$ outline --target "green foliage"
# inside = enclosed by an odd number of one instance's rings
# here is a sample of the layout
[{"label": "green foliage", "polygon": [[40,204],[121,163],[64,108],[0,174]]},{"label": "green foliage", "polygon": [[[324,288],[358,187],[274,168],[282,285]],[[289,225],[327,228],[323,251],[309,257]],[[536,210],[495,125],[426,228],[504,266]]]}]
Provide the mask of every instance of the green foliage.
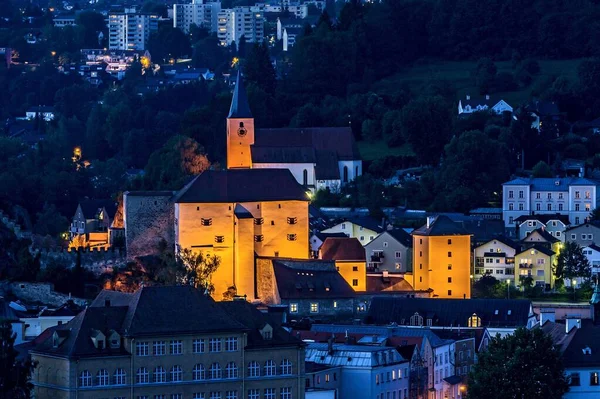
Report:
[{"label": "green foliage", "polygon": [[186,55],[191,55],[191,46],[189,36],[184,33],[181,29],[175,28],[171,25],[160,25],[158,31],[154,33],[152,33],[148,42],[148,49],[152,57],[154,62],[166,62],[172,58],[176,59]]},{"label": "green foliage", "polygon": [[484,57],[479,60],[473,73],[472,72],[474,78],[480,94],[489,94],[492,87],[493,87],[494,81],[496,77],[497,69],[495,65],[491,59]]},{"label": "green foliage", "polygon": [[523,328],[518,328],[512,335],[508,335],[504,338],[496,337],[492,338],[487,350],[480,353],[478,360],[469,376],[468,397],[472,399],[502,399],[507,397],[516,398],[541,399],[560,399],[569,389],[560,353],[551,338],[538,328],[530,330]]},{"label": "green foliage", "polygon": [[540,178],[548,178],[553,176],[552,170],[549,165],[542,161],[540,161],[533,167],[532,172],[533,177]]},{"label": "green foliage", "polygon": [[36,222],[33,229],[34,233],[44,236],[49,235],[56,238],[62,233],[66,231],[70,221],[58,212],[58,211],[54,205],[45,203],[42,212],[37,213],[36,218]]},{"label": "green foliage", "polygon": [[276,74],[271,61],[268,48],[268,46],[265,41],[261,43],[254,43],[248,53],[248,55],[244,64],[243,72],[246,80],[249,84],[254,84],[269,94],[274,94],[276,87]]},{"label": "green foliage", "polygon": [[27,399],[31,397],[31,392],[33,385],[31,382],[31,374],[35,367],[30,358],[23,361],[17,359],[18,353],[14,348],[14,344],[16,337],[16,333],[13,333],[12,326],[10,321],[2,321],[0,325],[0,398],[22,398]]},{"label": "green foliage", "polygon": [[565,242],[561,248],[558,256],[555,269],[555,275],[557,279],[571,279],[577,277],[582,277],[586,279],[589,279],[591,275],[591,266],[588,259],[583,253],[583,248],[575,242]]}]

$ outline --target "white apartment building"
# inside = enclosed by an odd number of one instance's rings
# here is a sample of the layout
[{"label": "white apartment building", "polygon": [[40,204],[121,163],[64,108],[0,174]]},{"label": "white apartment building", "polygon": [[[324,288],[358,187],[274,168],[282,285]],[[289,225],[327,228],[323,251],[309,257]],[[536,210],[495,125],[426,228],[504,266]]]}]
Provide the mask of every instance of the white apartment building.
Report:
[{"label": "white apartment building", "polygon": [[260,42],[264,40],[264,17],[262,12],[251,7],[237,7],[233,9],[222,9],[218,14],[218,29],[217,34],[220,46],[229,46],[233,42],[238,43],[243,35],[247,42]]},{"label": "white apartment building", "polygon": [[186,33],[189,33],[191,25],[193,24],[206,29],[210,32],[217,32],[218,26],[218,15],[221,10],[221,5],[220,1],[213,1],[204,3],[203,0],[192,0],[192,3],[188,4],[173,4],[173,26],[180,29]]},{"label": "white apartment building", "polygon": [[109,49],[114,50],[145,50],[151,33],[158,29],[158,15],[137,13],[134,9],[125,9],[124,13],[113,13],[109,14],[109,20],[108,24],[109,30]]},{"label": "white apartment building", "polygon": [[568,177],[564,178],[517,178],[503,184],[503,217],[507,230],[514,233],[516,219],[524,215],[543,215],[554,214],[567,215],[571,225],[578,225],[584,222],[596,207],[597,183],[588,179],[576,177]]},{"label": "white apartment building", "polygon": [[511,240],[504,237],[498,237],[479,246],[474,249],[474,257],[475,261],[474,276],[476,281],[485,275],[489,275],[501,280],[511,279],[513,282],[515,278],[515,256],[520,250],[520,246]]}]

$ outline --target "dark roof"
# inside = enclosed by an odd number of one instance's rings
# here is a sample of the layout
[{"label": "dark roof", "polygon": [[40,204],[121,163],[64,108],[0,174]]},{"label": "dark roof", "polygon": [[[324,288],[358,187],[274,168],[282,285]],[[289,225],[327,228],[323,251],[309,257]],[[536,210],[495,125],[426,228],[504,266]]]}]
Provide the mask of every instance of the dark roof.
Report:
[{"label": "dark roof", "polygon": [[170,191],[127,191],[123,194],[134,197],[135,196],[141,196],[145,197],[148,196],[165,197],[169,197],[173,196],[176,192]]},{"label": "dark roof", "polygon": [[414,290],[410,283],[401,276],[390,274],[386,277],[381,274],[374,274],[368,273],[366,279],[366,292],[414,292]]},{"label": "dark roof", "polygon": [[474,108],[480,105],[486,105],[491,108],[503,100],[495,96],[491,95],[474,96],[470,95],[469,98],[461,99],[461,102],[463,106],[469,105]]},{"label": "dark roof", "polygon": [[[539,228],[535,230],[534,230],[525,237],[524,242],[532,235],[537,232],[546,242],[553,243],[559,242],[560,240],[553,236],[543,229]],[[530,242],[532,241],[527,241]]]},{"label": "dark roof", "polygon": [[383,232],[384,230],[383,226],[381,226],[381,222],[369,216],[359,216],[357,217],[349,218],[348,221],[349,222],[376,232],[379,233]]},{"label": "dark roof", "polygon": [[75,316],[80,313],[84,308],[76,304],[72,300],[68,300],[58,308],[54,310],[44,310],[41,314],[41,316]]},{"label": "dark roof", "polygon": [[338,156],[335,151],[327,150],[316,150],[316,163],[315,174],[317,180],[335,180],[340,178],[340,174]]},{"label": "dark roof", "polygon": [[236,204],[234,211],[235,216],[239,219],[246,219],[253,218],[253,216],[247,208],[240,204]]},{"label": "dark roof", "polygon": [[[503,235],[499,235],[499,236],[494,237],[487,241],[486,243],[494,240],[499,241],[508,246],[518,251],[520,250],[520,245],[516,242],[509,238]],[[485,244],[484,242],[482,245]]]},{"label": "dark roof", "polygon": [[408,248],[412,248],[412,236],[403,229],[393,229],[387,231],[391,236],[403,245]]},{"label": "dark roof", "polygon": [[542,245],[537,245],[537,244],[525,249],[518,253],[521,253],[529,251],[532,249],[534,249],[548,256],[551,256],[555,254],[555,252],[547,248]]},{"label": "dark roof", "polygon": [[402,319],[408,324],[411,316],[417,313],[423,317],[431,315],[435,325],[444,326],[467,326],[468,319],[475,313],[481,320],[483,326],[495,326],[499,327],[506,326],[526,326],[529,318],[531,302],[527,300],[481,299],[447,299],[423,298],[378,297],[374,297],[370,305],[366,321],[373,324],[388,324],[393,322],[401,324]]},{"label": "dark roof", "polygon": [[117,203],[113,200],[105,199],[107,200],[100,200],[86,199],[80,201],[80,205],[84,216],[87,219],[95,219],[103,207],[106,210],[110,218],[114,218],[117,208]]},{"label": "dark roof", "polygon": [[236,83],[234,90],[228,118],[252,118],[252,115],[248,101],[240,69],[238,69]]},{"label": "dark roof", "polygon": [[341,237],[327,237],[320,249],[320,258],[324,260],[353,261],[363,261],[366,259],[365,250],[357,238]]},{"label": "dark roof", "polygon": [[[563,363],[566,368],[577,367],[596,367],[600,366],[600,326],[594,325],[591,320],[582,320],[582,327],[577,329],[573,337],[566,347],[563,353]],[[591,354],[583,354],[586,348],[591,349]]]},{"label": "dark roof", "polygon": [[293,260],[273,259],[273,267],[279,294],[282,299],[350,298],[355,296],[354,291],[336,269],[335,263],[331,261],[309,260]]},{"label": "dark roof", "polygon": [[468,235],[469,233],[457,223],[453,221],[448,217],[444,215],[439,215],[430,223],[429,228],[426,224],[417,229],[412,232],[413,235],[437,236],[454,235]]},{"label": "dark roof", "polygon": [[587,245],[587,247],[599,252],[600,252],[600,246],[597,245],[593,243],[589,245]]},{"label": "dark roof", "polygon": [[296,200],[305,201],[309,200],[305,190],[296,180],[288,169],[231,169],[221,171],[207,170],[196,177],[175,195],[174,202],[179,203],[218,203],[254,202]]},{"label": "dark roof", "polygon": [[0,321],[18,321],[19,319],[13,309],[9,306],[9,302],[8,302],[1,297],[0,298]]},{"label": "dark roof", "polygon": [[403,358],[407,360],[411,360],[413,356],[416,347],[417,346],[413,344],[411,345],[405,345],[399,346],[396,348],[399,353]]},{"label": "dark roof", "polygon": [[535,215],[522,215],[515,219],[515,221],[522,223],[526,221],[531,221],[535,220],[540,222],[546,225],[549,221],[554,220],[558,220],[567,226],[571,224],[567,215],[555,214],[537,214]]},{"label": "dark roof", "polygon": [[54,107],[50,106],[34,106],[27,109],[27,112],[54,112]]},{"label": "dark roof", "polygon": [[555,102],[535,100],[528,104],[526,108],[529,112],[534,112],[538,115],[542,117],[547,116],[553,116],[560,115],[560,111],[557,104]]},{"label": "dark roof", "polygon": [[463,220],[458,223],[466,230],[468,234],[473,235],[473,242],[480,242],[489,241],[489,239],[504,233],[505,229],[504,224],[502,220],[488,219],[482,219],[480,220]]},{"label": "dark roof", "polygon": [[352,131],[349,127],[315,127],[313,128],[284,128],[256,129],[255,134],[255,142],[253,148],[262,147],[295,147],[312,148],[317,151],[333,151],[340,160],[356,160],[360,159],[360,155]]},{"label": "dark roof", "polygon": [[[293,345],[298,346],[303,345],[302,341],[296,338],[280,326],[274,325],[267,315],[258,310],[255,306],[244,300],[237,300],[233,301],[223,301],[217,303],[227,314],[250,330],[247,334],[249,347],[262,347],[285,346]],[[268,323],[273,329],[272,339],[266,341],[259,331]]]},{"label": "dark roof", "polygon": [[443,379],[445,382],[451,385],[456,385],[462,382],[463,381],[463,377],[458,375],[452,375],[454,376],[447,377]]},{"label": "dark roof", "polygon": [[252,163],[316,163],[315,149],[308,147],[261,147],[251,146]]},{"label": "dark roof", "polygon": [[336,238],[346,238],[347,236],[346,234],[342,233],[329,233],[315,232],[314,234],[322,241],[324,242],[327,238],[331,237]]}]

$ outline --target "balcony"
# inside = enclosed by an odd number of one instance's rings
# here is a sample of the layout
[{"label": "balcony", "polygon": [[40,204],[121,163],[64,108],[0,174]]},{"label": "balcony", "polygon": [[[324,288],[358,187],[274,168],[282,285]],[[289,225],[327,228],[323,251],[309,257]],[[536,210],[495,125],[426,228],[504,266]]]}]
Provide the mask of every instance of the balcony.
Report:
[{"label": "balcony", "polygon": [[534,265],[532,264],[519,264],[519,269],[533,269]]}]

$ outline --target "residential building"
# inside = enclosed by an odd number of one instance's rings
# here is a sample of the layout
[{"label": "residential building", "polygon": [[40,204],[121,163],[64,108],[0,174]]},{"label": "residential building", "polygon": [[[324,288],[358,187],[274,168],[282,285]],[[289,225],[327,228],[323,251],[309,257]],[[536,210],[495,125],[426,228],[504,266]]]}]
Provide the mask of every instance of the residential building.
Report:
[{"label": "residential building", "polygon": [[363,246],[369,243],[382,232],[387,229],[387,225],[367,216],[361,217],[351,218],[343,222],[341,222],[327,229],[322,231],[322,233],[344,233],[348,237],[353,238],[357,238]]},{"label": "residential building", "polygon": [[149,14],[136,12],[135,9],[125,9],[124,13],[109,13],[108,29],[109,31],[109,50],[146,50],[150,34],[158,30],[158,22],[159,16],[154,14]]},{"label": "residential building", "polygon": [[577,226],[572,227],[565,232],[566,241],[571,242],[575,242],[582,247],[587,246],[600,242],[600,226],[594,222],[590,222]]},{"label": "residential building", "polygon": [[15,311],[11,307],[9,303],[2,297],[0,297],[0,321],[10,323],[13,334],[15,338],[15,345],[19,344],[23,342],[25,338],[25,333],[26,327],[24,322],[20,320]]},{"label": "residential building", "polygon": [[189,33],[192,25],[195,25],[206,29],[210,32],[217,32],[218,28],[218,15],[221,10],[221,1],[207,1],[206,3],[202,0],[192,0],[192,3],[182,4],[173,4],[173,26],[180,29],[186,33]]},{"label": "residential building", "polygon": [[515,255],[515,264],[517,265],[519,282],[522,282],[524,278],[529,277],[533,278],[533,284],[540,286],[547,290],[551,289],[554,285],[555,280],[553,272],[553,267],[555,259],[555,252],[539,244],[534,245],[525,249]]},{"label": "residential building", "polygon": [[511,279],[514,283],[515,275],[515,254],[520,251],[520,245],[506,237],[500,236],[481,245],[477,246],[474,250],[475,267],[474,268],[474,277],[476,280],[485,275],[489,275],[501,280]]},{"label": "residential building", "polygon": [[32,312],[17,312],[21,321],[24,323],[24,340],[33,340],[41,334],[47,329],[67,323],[77,315],[82,309],[80,306],[76,305],[73,301],[70,300],[61,306],[55,309],[50,309],[45,306]]},{"label": "residential building", "polygon": [[533,119],[531,127],[539,132],[543,132],[548,135],[545,137],[558,137],[560,130],[560,124],[563,118],[563,114],[559,110],[558,106],[555,102],[537,100],[533,101],[525,107],[525,111],[529,113]]},{"label": "residential building", "polygon": [[138,60],[151,62],[151,54],[146,50],[142,51],[128,50],[116,50],[94,49],[82,49],[81,52],[87,67],[97,66],[101,66],[104,68],[105,72],[120,80],[124,77],[127,70],[132,64]]},{"label": "residential building", "polygon": [[71,238],[76,235],[94,233],[107,233],[115,216],[117,209],[117,203],[112,200],[97,200],[85,199],[80,202],[72,219],[69,231]]},{"label": "residential building", "polygon": [[541,229],[557,239],[563,242],[565,241],[565,232],[570,225],[569,219],[567,215],[553,214],[555,215],[539,215],[522,215],[515,219],[517,231],[517,239],[522,240],[526,238],[533,230]]},{"label": "residential building", "polygon": [[343,233],[324,233],[316,231],[309,237],[310,247],[311,253],[314,258],[318,258],[318,254],[321,247],[326,239],[330,237],[347,237],[347,235]]},{"label": "residential building", "polygon": [[72,14],[70,15],[60,15],[54,18],[53,19],[53,25],[60,28],[68,26],[72,26],[76,25],[75,21],[76,17],[76,15]]},{"label": "residential building", "polygon": [[503,218],[508,231],[514,234],[516,219],[524,215],[554,215],[558,214],[568,216],[569,224],[576,225],[584,223],[596,206],[597,184],[593,181],[588,179],[575,177],[565,178],[517,178],[503,184]]},{"label": "residential building", "polygon": [[[329,343],[308,343],[306,350],[306,361],[325,366],[339,366],[340,373],[339,378],[341,382],[339,386],[339,398],[350,399],[377,398],[381,399],[398,395],[402,398],[408,398],[410,359],[404,359],[395,348],[382,346],[335,344],[331,339]],[[335,371],[329,371],[331,380]]]},{"label": "residential building", "polygon": [[563,245],[561,241],[548,233],[543,229],[537,229],[532,232],[525,237],[521,242],[523,248],[529,248],[535,246],[540,246],[546,248],[555,252],[555,253],[559,253],[560,249]]},{"label": "residential building", "polygon": [[413,231],[413,286],[415,290],[432,290],[433,297],[446,298],[471,298],[471,236],[461,227],[446,216],[442,215],[435,218],[427,218],[427,224]]},{"label": "residential building", "polygon": [[293,398],[304,398],[304,345],[280,327],[272,324],[249,308],[250,304],[219,304],[191,286],[172,286],[168,287],[144,287],[132,294],[104,290],[90,306],[68,323],[57,327],[53,334],[29,352],[37,365],[32,378],[35,397],[70,398],[76,396],[89,398],[126,397],[231,398],[257,394]]},{"label": "residential building", "polygon": [[364,248],[368,262],[367,267],[368,271],[385,271],[397,273],[406,273],[412,271],[412,236],[402,229],[387,230],[382,232],[370,242],[366,244]]},{"label": "residential building", "polygon": [[336,399],[340,397],[341,375],[342,366],[330,366],[307,361],[305,364],[306,371],[305,390],[306,399]]},{"label": "residential building", "polygon": [[49,122],[55,119],[55,112],[54,107],[50,106],[38,106],[29,108],[26,112],[26,119],[31,120],[35,120],[33,119],[39,118],[45,121],[45,122]]},{"label": "residential building", "polygon": [[582,248],[583,253],[588,260],[591,266],[591,272],[592,276],[596,275],[600,275],[600,247],[595,244],[591,244]]},{"label": "residential building", "polygon": [[458,109],[458,114],[460,115],[471,114],[475,112],[491,112],[497,114],[501,114],[505,112],[513,113],[513,107],[508,104],[505,100],[488,95],[478,97],[469,95],[466,95],[465,99],[459,100]]},{"label": "residential building", "polygon": [[223,9],[218,12],[218,26],[217,34],[220,46],[230,46],[234,41],[237,45],[243,35],[245,38],[246,42],[253,43],[263,42],[264,38],[264,17],[262,12],[253,10],[252,7],[236,7],[232,9]]},{"label": "residential building", "polygon": [[289,51],[295,44],[297,40],[302,34],[304,30],[302,28],[286,27],[283,30],[282,47],[284,52]]},{"label": "residential building", "polygon": [[337,270],[340,274],[351,286],[354,291],[366,291],[366,268],[365,251],[358,239],[346,237],[341,238],[337,237],[328,237],[325,241],[319,252],[319,259],[330,261],[334,261]]}]

